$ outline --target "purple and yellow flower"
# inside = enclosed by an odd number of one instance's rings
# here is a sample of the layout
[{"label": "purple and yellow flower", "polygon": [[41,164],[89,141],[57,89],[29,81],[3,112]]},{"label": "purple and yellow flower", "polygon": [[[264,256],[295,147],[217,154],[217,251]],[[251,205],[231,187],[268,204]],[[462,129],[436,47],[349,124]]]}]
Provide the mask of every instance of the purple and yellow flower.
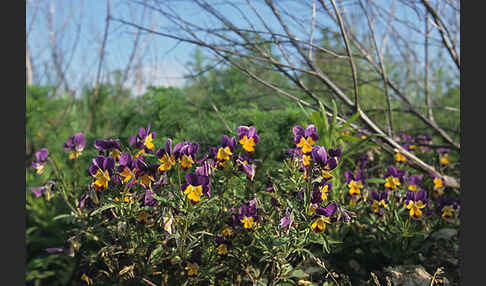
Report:
[{"label": "purple and yellow flower", "polygon": [[233,154],[235,146],[236,146],[236,138],[234,137],[230,138],[226,135],[223,135],[222,138],[220,147],[217,150],[216,158],[218,161],[218,163],[222,165],[225,162],[229,160]]},{"label": "purple and yellow flower", "polygon": [[238,219],[241,224],[243,224],[244,229],[250,231],[255,227],[256,223],[258,220],[256,202],[252,199],[249,203],[245,203],[240,207]]},{"label": "purple and yellow flower", "polygon": [[311,152],[312,150],[312,146],[315,145],[319,138],[315,125],[308,125],[304,130],[304,127],[300,125],[293,126],[294,141],[297,146],[297,147],[301,149],[303,154],[307,154]]},{"label": "purple and yellow flower", "polygon": [[120,155],[119,160],[119,165],[117,169],[118,171],[119,176],[123,178],[122,181],[123,184],[127,183],[131,186],[135,182],[136,178],[135,177],[136,166],[135,162],[132,158],[131,154],[127,152]]},{"label": "purple and yellow flower", "polygon": [[345,171],[345,175],[346,179],[349,189],[349,194],[352,195],[360,195],[365,183],[364,176],[364,172],[362,169],[358,169],[353,175],[353,173],[349,171]]},{"label": "purple and yellow flower", "polygon": [[396,152],[394,156],[395,156],[395,161],[398,163],[404,163],[406,162],[406,158],[402,153],[398,152]]},{"label": "purple and yellow flower", "polygon": [[184,141],[175,145],[174,150],[173,150],[176,160],[180,162],[181,166],[182,169],[185,170],[192,167],[192,166],[195,162],[195,158],[196,154],[199,149],[199,143],[193,142]]},{"label": "purple and yellow flower", "polygon": [[405,173],[405,170],[398,170],[398,168],[394,166],[389,166],[386,173],[385,174],[385,188],[394,190],[403,183],[403,177]]},{"label": "purple and yellow flower", "polygon": [[43,173],[47,160],[49,153],[47,148],[42,148],[35,154],[35,159],[32,161],[32,165],[34,169],[35,169],[37,174],[39,174],[39,175]]},{"label": "purple and yellow flower", "polygon": [[253,164],[251,159],[249,156],[245,156],[241,157],[241,156],[236,159],[237,166],[238,165],[240,170],[244,172],[247,176],[252,182],[255,175],[256,168],[255,164]]},{"label": "purple and yellow flower", "polygon": [[129,140],[130,147],[131,146],[135,145],[135,147],[140,150],[139,151],[135,156],[135,158],[137,158],[144,153],[150,153],[155,147],[152,141],[155,138],[156,134],[155,132],[150,133],[150,125],[146,125],[148,126],[146,128],[140,127],[139,130],[138,134],[135,136],[131,136]]},{"label": "purple and yellow flower", "polygon": [[418,189],[422,181],[422,175],[412,175],[408,177],[408,184],[409,182],[408,190],[410,190],[416,192]]},{"label": "purple and yellow flower", "polygon": [[416,192],[412,191],[407,191],[406,195],[405,206],[406,208],[410,210],[409,215],[414,218],[418,218],[422,217],[423,213],[422,214],[422,209],[426,207],[428,203],[427,196],[425,190],[420,190]]},{"label": "purple and yellow flower", "polygon": [[384,214],[384,209],[387,207],[388,203],[388,192],[389,191],[385,190],[379,193],[374,190],[370,192],[371,198],[369,201],[369,203],[373,209],[373,213],[377,214],[381,215],[380,216]]},{"label": "purple and yellow flower", "polygon": [[102,154],[106,156],[110,156],[118,160],[120,159],[122,149],[118,141],[119,140],[113,140],[97,139],[94,141],[94,145],[95,149],[99,150],[100,154]]},{"label": "purple and yellow flower", "polygon": [[320,167],[321,171],[321,176],[325,179],[329,179],[333,177],[333,176],[330,172],[334,170],[337,167],[339,159],[341,155],[341,149],[330,149],[328,154],[325,148],[321,146],[312,146],[311,155],[314,162]]},{"label": "purple and yellow flower", "polygon": [[155,179],[159,165],[156,164],[148,165],[146,161],[144,156],[141,156],[136,159],[135,160],[135,164],[136,168],[134,172],[136,180],[137,181],[134,182],[139,183],[145,187],[146,188],[150,188],[152,183],[156,180]]},{"label": "purple and yellow flower", "polygon": [[311,203],[314,204],[319,204],[328,200],[328,195],[330,190],[332,190],[332,183],[325,179],[322,179],[319,183],[315,184],[313,190],[311,194]]},{"label": "purple and yellow flower", "polygon": [[192,252],[189,261],[184,261],[185,271],[186,269],[188,271],[187,275],[190,276],[196,276],[200,273],[198,272],[199,268],[199,264],[200,266],[202,263],[202,252],[199,248],[195,248]]},{"label": "purple and yellow flower", "polygon": [[316,215],[314,216],[314,220],[311,226],[312,231],[318,233],[324,232],[326,228],[326,224],[330,224],[332,222],[331,218],[336,211],[338,207],[337,203],[333,202],[328,205],[324,208],[320,207],[315,210]]},{"label": "purple and yellow flower", "polygon": [[160,173],[169,171],[176,163],[176,158],[172,151],[172,141],[173,140],[169,139],[166,141],[165,148],[163,149],[159,149],[156,151],[156,155],[161,164],[160,165],[158,169]]},{"label": "purple and yellow flower", "polygon": [[453,197],[450,197],[446,198],[442,196],[438,198],[438,209],[441,214],[442,219],[448,219],[452,218],[456,216],[459,210],[459,203],[457,199]]},{"label": "purple and yellow flower", "polygon": [[250,153],[255,151],[254,147],[258,144],[260,139],[256,129],[254,126],[240,126],[237,128],[238,140],[238,141],[246,152]]},{"label": "purple and yellow flower", "polygon": [[82,133],[77,133],[72,136],[65,142],[63,147],[66,152],[69,152],[69,159],[73,160],[79,157],[84,149],[86,144],[85,137],[86,136]]},{"label": "purple and yellow flower", "polygon": [[157,204],[157,200],[152,196],[156,194],[152,191],[153,190],[147,189],[146,190],[144,197],[143,205],[146,206],[155,206]]},{"label": "purple and yellow flower", "polygon": [[111,157],[97,156],[92,161],[92,163],[89,168],[89,173],[94,177],[95,181],[93,182],[93,186],[98,190],[107,189],[110,181],[113,176],[115,164],[115,159]]},{"label": "purple and yellow flower", "polygon": [[186,176],[186,182],[181,185],[181,189],[193,205],[199,203],[203,194],[210,197],[209,181],[209,177],[196,174],[197,173],[188,173]]},{"label": "purple and yellow flower", "polygon": [[215,239],[217,244],[216,250],[217,250],[218,255],[225,256],[228,254],[228,250],[231,245],[231,242],[227,237],[223,236],[217,235]]},{"label": "purple and yellow flower", "polygon": [[434,187],[433,189],[437,192],[439,196],[442,196],[444,193],[445,188],[443,179],[442,178],[438,176],[432,175]]}]

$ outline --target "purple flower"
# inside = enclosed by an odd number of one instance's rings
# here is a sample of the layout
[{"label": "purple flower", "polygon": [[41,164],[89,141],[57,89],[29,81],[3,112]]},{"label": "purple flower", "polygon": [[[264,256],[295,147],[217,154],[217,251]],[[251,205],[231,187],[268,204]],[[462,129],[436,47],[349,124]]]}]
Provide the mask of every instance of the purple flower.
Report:
[{"label": "purple flower", "polygon": [[293,217],[292,215],[288,215],[283,217],[282,216],[279,226],[280,230],[281,229],[288,227],[293,221]]},{"label": "purple flower", "polygon": [[130,147],[131,146],[135,145],[136,148],[140,150],[135,157],[138,158],[141,154],[146,153],[150,153],[155,147],[152,141],[155,138],[156,134],[155,132],[150,133],[150,125],[149,126],[148,124],[146,128],[140,127],[139,130],[138,134],[135,136],[131,136],[129,140]]},{"label": "purple flower", "polygon": [[49,153],[47,148],[42,148],[35,154],[35,158],[32,162],[32,165],[34,169],[35,169],[37,174],[42,174],[44,170],[47,160]]},{"label": "purple flower", "polygon": [[161,164],[160,165],[158,169],[159,172],[162,173],[167,171],[171,169],[176,163],[176,158],[174,153],[173,155],[172,146],[172,141],[173,140],[169,139],[166,141],[165,148],[163,149],[159,149],[156,151],[156,155]]},{"label": "purple flower", "polygon": [[45,186],[41,186],[39,187],[35,187],[30,189],[30,190],[36,197],[40,197],[46,190]]},{"label": "purple flower", "polygon": [[378,192],[374,190],[370,192],[371,198],[369,201],[370,206],[371,205],[373,209],[373,213],[379,214],[380,216],[384,214],[384,208],[386,208],[388,204],[388,192],[389,191],[385,190],[380,193],[378,193]]},{"label": "purple flower", "polygon": [[326,227],[326,223],[327,225],[336,220],[332,218],[333,214],[337,211],[338,207],[337,203],[333,202],[323,208],[319,207],[315,210],[314,221],[311,225],[312,232],[313,231],[319,233],[324,231]]},{"label": "purple flower", "polygon": [[231,245],[231,241],[226,237],[225,236],[217,235],[215,239],[216,242],[218,246],[216,247],[218,255],[222,255],[223,256],[227,255],[228,251],[228,249]]},{"label": "purple flower", "polygon": [[337,167],[339,159],[341,155],[341,149],[331,149],[327,153],[325,148],[321,146],[312,146],[311,156],[314,161],[321,169],[322,174],[321,174],[323,178],[328,179],[332,178],[334,176],[330,172],[334,170]]},{"label": "purple flower", "polygon": [[421,209],[425,208],[428,204],[427,195],[425,191],[421,189],[422,190],[420,190],[416,192],[408,190],[406,194],[405,207],[410,210],[409,215],[414,218],[419,218],[423,215]]},{"label": "purple flower", "polygon": [[194,163],[196,159],[195,158],[196,154],[199,149],[199,143],[193,142],[184,141],[179,143],[175,145],[173,152],[174,152],[175,159],[179,161],[181,163],[181,167],[184,171],[185,170],[191,167]]},{"label": "purple flower", "polygon": [[352,195],[360,195],[360,191],[364,186],[365,182],[364,177],[364,172],[362,169],[358,169],[355,174],[349,171],[345,171],[345,175],[349,189],[349,194]]},{"label": "purple flower", "polygon": [[49,248],[45,249],[47,253],[51,254],[64,253],[64,248]]},{"label": "purple flower", "polygon": [[398,170],[398,168],[394,166],[389,166],[384,176],[386,181],[385,184],[385,188],[395,190],[397,187],[403,183],[403,177],[405,173],[405,170]]},{"label": "purple flower", "polygon": [[244,156],[242,157],[238,157],[236,160],[237,165],[238,165],[240,170],[244,172],[247,176],[252,182],[255,175],[255,172],[256,168],[255,164],[251,163],[250,164],[251,160],[248,156]]},{"label": "purple flower", "polygon": [[445,198],[447,197],[443,196],[440,196],[437,200],[438,203],[437,212],[440,213],[442,218],[447,219],[454,217],[458,212],[459,210],[459,202],[456,198],[452,197]]},{"label": "purple flower", "polygon": [[155,194],[152,190],[148,189],[146,189],[143,205],[146,206],[155,206],[157,202],[157,200],[151,196],[155,195]]},{"label": "purple flower", "polygon": [[181,185],[181,189],[190,201],[192,204],[196,204],[200,202],[203,194],[210,197],[210,181],[209,177],[196,174],[197,173],[188,173],[186,176],[186,181]]},{"label": "purple flower", "polygon": [[315,125],[308,125],[305,129],[301,125],[297,125],[293,127],[294,141],[297,147],[301,149],[304,154],[310,153],[312,150],[312,146],[316,143],[319,138]]},{"label": "purple flower", "polygon": [[156,176],[159,165],[156,164],[148,165],[146,161],[144,156],[140,156],[139,158],[135,159],[135,164],[136,168],[134,173],[136,178],[137,182],[144,186],[145,188],[149,188],[154,181]]},{"label": "purple flower", "polygon": [[92,161],[92,163],[89,168],[89,172],[95,179],[93,186],[98,190],[103,189],[107,189],[109,182],[113,176],[115,164],[115,159],[111,157],[97,156]]},{"label": "purple flower", "polygon": [[110,156],[118,160],[120,159],[121,152],[122,150],[120,145],[118,141],[116,140],[95,139],[94,144],[95,149],[99,150],[100,154],[104,154],[106,156]]},{"label": "purple flower", "polygon": [[408,190],[415,191],[417,191],[420,184],[421,184],[423,175],[412,175],[408,177],[408,181],[409,185]]},{"label": "purple flower", "polygon": [[254,227],[258,219],[257,212],[256,202],[252,199],[249,203],[245,204],[244,204],[240,207],[238,219],[243,225],[243,226],[246,230],[251,231]]},{"label": "purple flower", "polygon": [[237,128],[238,140],[238,141],[246,152],[250,153],[255,151],[254,146],[259,143],[260,138],[255,127],[253,126],[247,127],[249,126],[240,126]]},{"label": "purple flower", "polygon": [[64,144],[64,149],[65,151],[70,153],[69,155],[69,159],[75,159],[79,157],[84,149],[86,144],[85,137],[86,136],[82,133],[76,133],[67,140]]},{"label": "purple flower", "polygon": [[236,145],[236,138],[234,137],[230,138],[226,135],[223,135],[222,138],[220,147],[217,149],[217,153],[216,157],[219,162],[222,163],[228,161],[231,157],[233,155],[234,149]]},{"label": "purple flower", "polygon": [[122,183],[128,183],[128,185],[132,185],[135,181],[135,176],[136,166],[135,162],[132,158],[131,154],[127,152],[120,155],[118,168],[117,168],[119,176],[123,178],[122,180],[121,178]]},{"label": "purple flower", "polygon": [[320,183],[314,184],[314,186],[313,190],[311,194],[311,203],[315,204],[319,204],[328,200],[328,194],[332,189],[332,183],[327,181],[326,179],[322,179]]}]

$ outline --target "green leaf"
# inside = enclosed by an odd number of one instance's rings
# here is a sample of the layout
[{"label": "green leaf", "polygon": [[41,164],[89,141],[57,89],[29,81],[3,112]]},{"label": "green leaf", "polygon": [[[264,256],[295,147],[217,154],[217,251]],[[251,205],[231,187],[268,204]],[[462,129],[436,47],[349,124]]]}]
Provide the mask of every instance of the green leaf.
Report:
[{"label": "green leaf", "polygon": [[71,214],[61,214],[56,216],[51,220],[58,220],[64,218],[68,218],[72,217]]},{"label": "green leaf", "polygon": [[90,212],[90,216],[93,216],[106,210],[111,208],[118,207],[118,205],[114,204],[110,204],[103,206],[95,210],[91,213]]},{"label": "green leaf", "polygon": [[328,133],[329,129],[329,125],[327,119],[327,117],[324,105],[323,106],[322,102],[319,102],[322,115],[323,121],[323,125],[325,133],[326,134]]},{"label": "green leaf", "polygon": [[304,271],[300,269],[296,269],[291,272],[290,277],[300,278],[304,278],[309,276],[309,274],[304,272]]},{"label": "green leaf", "polygon": [[350,125],[358,118],[359,118],[360,113],[358,112],[356,113],[347,120],[346,123],[342,125],[339,129],[341,130],[349,128]]},{"label": "green leaf", "polygon": [[386,180],[381,178],[370,178],[372,179],[367,179],[366,182],[369,183],[373,183],[382,184],[386,182]]}]

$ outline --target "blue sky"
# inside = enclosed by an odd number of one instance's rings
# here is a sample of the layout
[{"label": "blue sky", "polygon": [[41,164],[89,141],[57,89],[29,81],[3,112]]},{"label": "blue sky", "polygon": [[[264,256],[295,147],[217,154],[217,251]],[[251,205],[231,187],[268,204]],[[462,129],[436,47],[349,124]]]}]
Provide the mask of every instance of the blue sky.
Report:
[{"label": "blue sky", "polygon": [[[89,78],[93,83],[96,76],[97,58],[105,24],[106,10],[106,1],[98,0],[71,1],[63,0],[41,1],[41,9],[37,10],[34,24],[28,37],[28,44],[35,64],[44,61],[49,61],[51,56],[48,48],[49,34],[47,18],[48,11],[53,11],[53,24],[58,34],[58,41],[65,51],[69,51],[77,44],[77,49],[72,59],[69,77],[74,84],[84,82]],[[182,76],[187,72],[186,64],[191,58],[195,46],[185,43],[178,43],[174,40],[156,35],[149,38],[145,34],[142,39],[146,39],[151,43],[145,47],[139,71],[152,78],[148,81],[153,81],[157,84],[179,86],[183,84]],[[118,22],[111,21],[103,71],[112,71],[118,68],[124,68],[130,55],[134,39],[135,30]],[[137,1],[121,0],[111,0],[113,17],[131,20],[132,15],[137,23],[143,19],[143,25],[157,29],[159,25],[166,25],[168,20],[156,15],[150,16],[147,11],[142,19],[142,6],[133,4]],[[200,13],[200,8],[193,4],[189,5],[183,4],[174,7],[178,13],[182,13],[188,19],[197,23],[210,25],[215,22]],[[229,7],[221,7],[222,14],[238,24],[244,23],[236,10]],[[29,0],[26,11],[26,23],[27,29],[35,12],[36,0]],[[401,9],[396,12],[405,19],[412,19],[418,17],[408,9]],[[287,1],[277,2],[293,13],[304,13],[302,8],[288,6]],[[81,34],[76,42],[76,24],[79,18],[81,22]],[[253,15],[251,22],[260,27],[258,19]],[[271,27],[277,27],[275,20],[269,22]],[[383,0],[378,2],[386,6],[389,1]],[[418,49],[417,54],[423,57],[423,50]],[[247,3],[241,0],[232,2],[236,4]],[[238,7],[250,10],[246,4]],[[380,27],[376,27],[377,33],[383,32]],[[265,13],[257,3],[256,8]],[[65,23],[66,18],[75,19]],[[310,20],[310,15],[300,15],[305,17]],[[412,33],[410,40],[415,40]],[[327,23],[335,28],[335,24]],[[66,25],[62,34],[63,25]],[[349,10],[354,9],[349,5]],[[71,55],[67,52],[67,58]],[[296,23],[295,28],[299,28]]]}]

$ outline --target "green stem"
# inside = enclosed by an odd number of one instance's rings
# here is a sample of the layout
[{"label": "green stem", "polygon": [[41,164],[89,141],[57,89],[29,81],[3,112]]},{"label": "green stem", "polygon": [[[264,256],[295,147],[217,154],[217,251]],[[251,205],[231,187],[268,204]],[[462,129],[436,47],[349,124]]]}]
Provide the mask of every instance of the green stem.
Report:
[{"label": "green stem", "polygon": [[54,172],[55,172],[57,177],[61,180],[63,187],[61,187],[62,192],[64,196],[63,196],[65,201],[69,207],[73,212],[73,213],[77,213],[75,208],[73,207],[69,201],[66,191],[67,189],[67,185],[65,181],[63,176],[60,175],[60,172],[54,158],[50,157],[52,158],[48,161],[51,162],[52,162]]}]

